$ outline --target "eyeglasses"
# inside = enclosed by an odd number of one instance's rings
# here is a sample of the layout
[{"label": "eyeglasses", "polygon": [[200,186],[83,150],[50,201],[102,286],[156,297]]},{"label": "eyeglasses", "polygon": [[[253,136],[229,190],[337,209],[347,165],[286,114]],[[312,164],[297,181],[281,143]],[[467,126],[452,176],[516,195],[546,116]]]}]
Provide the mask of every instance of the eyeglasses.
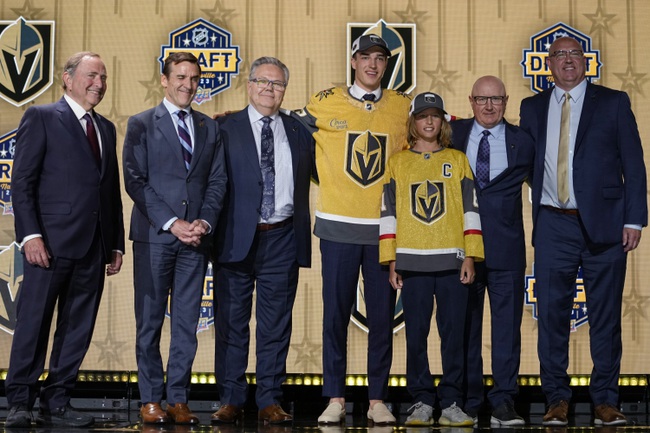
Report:
[{"label": "eyeglasses", "polygon": [[254,83],[260,88],[265,88],[270,86],[272,90],[283,91],[286,89],[287,83],[279,81],[275,81],[261,78],[254,79],[250,79],[249,81]]},{"label": "eyeglasses", "polygon": [[489,100],[493,105],[503,105],[507,97],[503,96],[474,96],[472,98],[477,105],[486,105]]},{"label": "eyeglasses", "polygon": [[582,58],[584,54],[582,50],[558,50],[548,56],[553,57],[554,57],[558,60],[563,60],[567,58],[567,54],[570,58],[574,59],[578,59]]}]

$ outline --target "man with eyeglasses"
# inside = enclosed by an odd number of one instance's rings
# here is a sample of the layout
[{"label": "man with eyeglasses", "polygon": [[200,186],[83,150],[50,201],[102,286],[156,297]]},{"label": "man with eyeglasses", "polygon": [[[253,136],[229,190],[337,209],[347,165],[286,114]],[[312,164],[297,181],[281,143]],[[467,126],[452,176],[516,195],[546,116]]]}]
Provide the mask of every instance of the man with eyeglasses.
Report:
[{"label": "man with eyeglasses", "polygon": [[228,192],[216,232],[215,317],[215,368],[218,388],[222,405],[212,416],[213,423],[233,423],[242,419],[248,388],[245,374],[248,362],[253,291],[256,290],[256,399],[259,422],[275,424],[291,422],[293,417],[280,407],[282,395],[281,386],[286,377],[286,363],[292,327],[292,310],[296,294],[299,268],[311,266],[311,244],[309,198],[310,178],[313,171],[313,138],[298,120],[279,112],[289,80],[289,69],[275,57],[260,57],[251,64],[248,85],[249,104],[247,108],[219,119],[225,153],[228,178]]},{"label": "man with eyeglasses", "polygon": [[594,424],[599,425],[625,425],[627,418],[618,410],[619,398],[618,383],[622,351],[621,332],[622,295],[625,281],[627,254],[639,245],[642,227],[647,225],[646,172],[638,129],[627,93],[588,83],[585,79],[586,63],[580,43],[571,37],[563,37],[552,42],[546,62],[556,87],[523,100],[521,104],[521,127],[532,135],[536,143],[536,154],[532,187],[533,221],[533,243],[535,247],[535,270],[538,317],[538,354],[541,366],[542,389],[549,405],[543,420],[543,425],[568,425],[567,415],[571,394],[567,372],[569,359],[570,323],[578,268],[582,267],[588,314],[591,356],[594,365],[590,379],[590,394],[594,409]]},{"label": "man with eyeglasses", "polygon": [[345,397],[348,326],[357,291],[360,269],[362,273],[368,324],[368,386],[369,402],[368,419],[375,424],[395,424],[396,420],[384,403],[388,393],[388,378],[392,360],[392,328],[396,295],[389,283],[388,268],[379,265],[379,223],[382,188],[386,162],[390,156],[405,147],[410,97],[400,92],[381,88],[381,83],[391,52],[385,40],[373,34],[359,36],[352,44],[351,66],[356,71],[352,87],[339,87],[323,90],[312,97],[302,114],[316,141],[316,163],[320,183],[316,213],[314,234],[320,238],[323,285],[323,395],[329,398],[328,406],[318,419],[319,424],[339,424],[346,418]]},{"label": "man with eyeglasses", "polygon": [[474,174],[485,252],[485,261],[476,263],[476,280],[470,289],[466,325],[465,349],[466,365],[464,410],[477,424],[479,412],[483,403],[482,329],[485,293],[489,294],[491,320],[491,360],[494,385],[487,394],[492,409],[491,426],[514,426],[526,424],[513,407],[518,390],[517,383],[520,361],[521,338],[520,334],[525,288],[526,251],[522,212],[522,184],[529,176],[534,156],[534,143],[529,134],[504,120],[508,98],[504,83],[495,76],[483,76],[474,83],[469,101],[475,117],[451,122],[453,147],[466,153]]}]

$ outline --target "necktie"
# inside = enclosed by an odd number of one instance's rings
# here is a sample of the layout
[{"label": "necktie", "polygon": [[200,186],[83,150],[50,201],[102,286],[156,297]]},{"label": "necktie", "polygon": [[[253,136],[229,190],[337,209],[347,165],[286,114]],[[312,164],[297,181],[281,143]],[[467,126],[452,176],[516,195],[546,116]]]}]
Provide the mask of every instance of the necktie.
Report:
[{"label": "necktie", "polygon": [[371,93],[367,93],[361,98],[365,101],[374,101],[376,97],[375,94]]},{"label": "necktie", "polygon": [[261,206],[261,215],[264,220],[268,220],[274,213],[275,209],[275,199],[274,195],[275,181],[274,152],[274,141],[273,132],[270,126],[271,117],[264,117],[261,119],[264,124],[261,133],[261,168],[263,183],[263,192]]},{"label": "necktie", "polygon": [[561,204],[565,204],[569,199],[568,167],[570,126],[570,117],[571,111],[570,104],[571,96],[567,91],[561,111],[561,115],[560,136],[558,149],[557,172],[557,177],[558,199]]},{"label": "necktie", "polygon": [[186,169],[189,170],[192,158],[192,143],[191,138],[187,124],[185,122],[185,117],[188,113],[182,110],[177,112],[178,118],[178,134],[182,149],[183,158],[185,162]]},{"label": "necktie", "polygon": [[93,154],[96,162],[99,167],[101,164],[101,156],[98,138],[90,113],[86,113],[83,117],[86,121],[86,134]]},{"label": "necktie", "polygon": [[490,133],[487,129],[482,132],[483,136],[479,143],[476,164],[476,180],[480,188],[482,189],[489,183],[490,177],[490,146],[488,138]]}]

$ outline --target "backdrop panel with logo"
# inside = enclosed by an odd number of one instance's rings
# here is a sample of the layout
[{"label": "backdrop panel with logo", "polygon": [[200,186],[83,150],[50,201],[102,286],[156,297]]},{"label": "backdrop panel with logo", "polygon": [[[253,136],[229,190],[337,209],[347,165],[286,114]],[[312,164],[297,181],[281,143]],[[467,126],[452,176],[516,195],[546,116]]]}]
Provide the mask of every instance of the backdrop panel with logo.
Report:
[{"label": "backdrop panel with logo", "polygon": [[[0,206],[0,369],[7,368],[15,320],[15,305],[22,281],[22,258],[15,242],[11,201],[11,171],[16,129],[27,106],[50,103],[60,99],[62,67],[69,54],[87,49],[101,54],[108,71],[108,92],[96,110],[116,124],[120,155],[128,116],[159,104],[164,94],[160,82],[161,61],[170,51],[190,50],[200,58],[204,73],[193,108],[210,114],[243,108],[247,103],[246,84],[250,63],[263,54],[278,57],[290,67],[291,78],[284,101],[284,108],[301,109],[312,93],[337,85],[344,85],[354,79],[349,64],[349,45],[362,32],[383,35],[393,52],[383,85],[413,94],[431,90],[443,96],[448,111],[460,117],[471,117],[468,96],[476,77],[495,74],[504,80],[510,97],[506,114],[507,121],[517,124],[520,100],[551,85],[544,63],[548,46],[555,38],[567,34],[580,40],[588,59],[588,78],[597,83],[629,92],[643,142],[650,142],[650,56],[646,55],[650,36],[650,2],[643,0],[540,0],[533,2],[506,0],[451,2],[444,0],[279,0],[275,1],[205,0],[167,1],[133,0],[92,1],[64,0],[3,0],[0,5]],[[82,370],[135,370],[132,251],[129,242],[121,274],[108,278],[94,336]],[[639,248],[629,255],[623,310],[623,373],[650,373],[647,361],[649,335],[650,277],[650,240],[643,239]],[[294,328],[287,369],[291,373],[321,373],[322,326],[321,273],[318,240],[314,239],[313,268],[301,270],[293,320]],[[572,328],[570,374],[590,374],[592,366],[588,348],[588,311],[582,279],[578,274]],[[538,374],[533,250],[529,245],[523,336],[521,374]],[[212,372],[214,359],[213,289],[211,268],[206,276],[199,328],[199,348],[193,371]],[[364,294],[359,291],[349,330],[348,372],[364,375],[367,353]],[[393,374],[405,373],[405,340],[400,303],[395,310]],[[440,373],[439,341],[434,322],[430,339],[430,356],[433,373]],[[490,323],[486,318],[484,329],[485,372],[490,374]],[[531,231],[530,204],[525,202],[524,215],[528,238]],[[125,221],[129,221],[132,203],[123,192]],[[168,343],[169,324],[166,320],[162,346],[165,357]],[[253,372],[255,350],[252,346],[249,370]],[[318,188],[312,187],[312,209]]]}]

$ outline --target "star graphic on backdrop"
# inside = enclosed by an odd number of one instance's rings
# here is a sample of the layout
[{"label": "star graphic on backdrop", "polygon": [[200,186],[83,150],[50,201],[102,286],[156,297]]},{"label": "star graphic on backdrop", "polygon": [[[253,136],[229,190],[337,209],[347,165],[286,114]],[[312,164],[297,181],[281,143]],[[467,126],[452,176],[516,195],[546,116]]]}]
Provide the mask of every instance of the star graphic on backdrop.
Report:
[{"label": "star graphic on backdrop", "polygon": [[21,16],[27,20],[36,20],[45,15],[44,8],[34,8],[31,4],[31,0],[26,0],[22,7],[23,8],[12,8],[11,10],[19,16]]},{"label": "star graphic on backdrop", "polygon": [[392,11],[401,18],[404,23],[415,23],[418,30],[425,34],[424,30],[425,27],[423,22],[429,18],[424,16],[429,12],[425,11],[419,11],[415,9],[415,4],[414,0],[409,0],[407,7],[405,11]]},{"label": "star graphic on backdrop", "polygon": [[144,100],[147,101],[151,99],[157,104],[164,96],[164,92],[162,87],[160,84],[160,73],[158,69],[154,69],[154,73],[152,79],[149,81],[139,81],[140,84],[147,88],[147,93]]},{"label": "star graphic on backdrop", "polygon": [[648,74],[644,73],[635,73],[632,65],[628,65],[627,69],[625,73],[614,73],[622,82],[621,89],[629,94],[636,93],[644,96],[643,87],[642,87],[648,80],[648,78],[643,78]]},{"label": "star graphic on backdrop", "polygon": [[110,110],[107,114],[106,117],[110,119],[115,124],[119,134],[125,134],[126,128],[127,123],[129,116],[125,115],[120,115],[115,102],[113,103]]},{"label": "star graphic on backdrop", "polygon": [[304,371],[308,371],[311,366],[318,368],[321,357],[321,345],[313,343],[309,340],[307,336],[303,336],[302,342],[291,345],[292,349],[296,351],[296,358],[295,365],[298,366],[302,364],[304,365],[302,369]]},{"label": "star graphic on backdrop", "polygon": [[624,306],[623,313],[622,317],[630,316],[632,321],[633,320],[639,317],[639,316],[647,320],[646,311],[647,307],[647,303],[650,298],[650,296],[644,296],[640,295],[636,287],[634,285],[629,293],[629,294],[623,297],[623,302]]},{"label": "star graphic on backdrop", "polygon": [[202,9],[201,11],[206,15],[208,20],[214,24],[220,27],[228,27],[228,20],[232,18],[237,15],[233,15],[235,9],[226,9],[223,4],[221,0],[216,0],[214,5],[212,9]]},{"label": "star graphic on backdrop", "polygon": [[98,357],[98,364],[106,366],[107,370],[115,369],[116,365],[123,365],[122,356],[123,350],[120,349],[127,343],[124,341],[115,341],[110,330],[103,342],[92,341],[92,343],[100,349],[100,353]]},{"label": "star graphic on backdrop", "polygon": [[425,74],[432,79],[429,89],[435,90],[441,87],[446,89],[453,94],[452,86],[451,85],[451,81],[456,79],[457,71],[445,70],[441,62],[440,61],[434,71],[424,71]]},{"label": "star graphic on backdrop", "polygon": [[[243,86],[247,85],[248,81],[248,74],[244,73],[241,73],[231,79],[236,82],[235,85],[235,89],[239,89]],[[250,68],[250,62],[247,60],[243,60],[240,65],[240,71],[248,71]]]},{"label": "star graphic on backdrop", "polygon": [[594,14],[584,14],[585,17],[589,19],[592,23],[591,29],[587,32],[591,35],[593,35],[599,31],[604,31],[613,36],[610,26],[611,22],[616,16],[616,14],[605,14],[602,7],[600,5]]}]

